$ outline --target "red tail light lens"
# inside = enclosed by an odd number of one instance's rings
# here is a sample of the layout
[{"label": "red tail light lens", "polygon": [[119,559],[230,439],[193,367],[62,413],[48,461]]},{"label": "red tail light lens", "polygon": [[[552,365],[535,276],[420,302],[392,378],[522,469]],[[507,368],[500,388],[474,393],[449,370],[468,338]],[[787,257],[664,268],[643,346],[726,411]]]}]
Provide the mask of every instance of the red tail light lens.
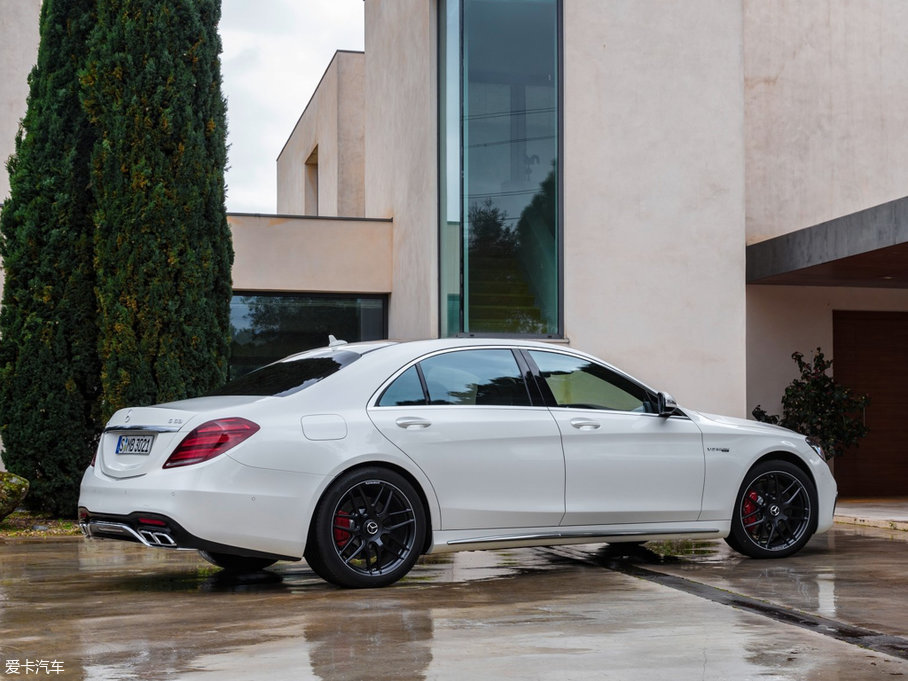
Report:
[{"label": "red tail light lens", "polygon": [[164,464],[163,468],[170,468],[195,464],[209,460],[229,450],[247,439],[257,432],[260,428],[257,424],[242,418],[227,418],[207,422],[197,427],[188,434]]}]

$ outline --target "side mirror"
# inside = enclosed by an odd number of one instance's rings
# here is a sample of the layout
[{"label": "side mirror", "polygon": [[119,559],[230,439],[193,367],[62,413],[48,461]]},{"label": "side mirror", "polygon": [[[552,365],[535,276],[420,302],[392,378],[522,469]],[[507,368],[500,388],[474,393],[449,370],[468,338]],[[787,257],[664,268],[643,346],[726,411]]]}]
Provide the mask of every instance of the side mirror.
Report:
[{"label": "side mirror", "polygon": [[670,394],[662,392],[659,392],[657,396],[657,405],[658,415],[662,417],[667,417],[672,416],[677,408],[677,404]]}]

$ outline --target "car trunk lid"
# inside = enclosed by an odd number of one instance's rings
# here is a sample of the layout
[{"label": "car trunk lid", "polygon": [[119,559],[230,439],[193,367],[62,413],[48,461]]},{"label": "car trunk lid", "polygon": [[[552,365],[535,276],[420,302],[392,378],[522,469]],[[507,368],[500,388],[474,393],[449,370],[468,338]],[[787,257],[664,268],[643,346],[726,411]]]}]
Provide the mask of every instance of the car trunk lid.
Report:
[{"label": "car trunk lid", "polygon": [[201,423],[213,412],[254,401],[258,398],[220,397],[207,397],[160,405],[125,409],[115,413],[108,423],[101,436],[97,451],[96,463],[104,474],[116,478],[129,478],[141,476],[152,470],[160,469],[191,428]]}]

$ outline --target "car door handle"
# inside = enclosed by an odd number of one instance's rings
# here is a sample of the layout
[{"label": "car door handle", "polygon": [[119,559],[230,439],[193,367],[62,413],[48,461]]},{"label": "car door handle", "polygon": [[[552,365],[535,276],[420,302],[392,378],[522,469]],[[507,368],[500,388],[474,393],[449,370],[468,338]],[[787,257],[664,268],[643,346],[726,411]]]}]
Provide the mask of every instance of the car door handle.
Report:
[{"label": "car door handle", "polygon": [[600,423],[594,420],[583,418],[575,418],[570,421],[571,426],[579,430],[594,430],[600,428]]},{"label": "car door handle", "polygon": [[396,425],[401,428],[410,430],[417,429],[423,429],[427,428],[431,425],[431,421],[417,417],[401,417],[396,420]]}]

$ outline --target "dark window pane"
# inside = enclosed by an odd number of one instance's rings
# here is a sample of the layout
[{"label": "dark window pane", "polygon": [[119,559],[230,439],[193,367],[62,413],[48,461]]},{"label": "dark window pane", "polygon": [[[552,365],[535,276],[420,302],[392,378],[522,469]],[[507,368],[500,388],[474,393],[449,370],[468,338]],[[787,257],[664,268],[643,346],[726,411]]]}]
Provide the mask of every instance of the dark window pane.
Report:
[{"label": "dark window pane", "polygon": [[420,363],[428,388],[430,405],[482,405],[525,406],[530,404],[526,386],[515,359],[510,350],[471,350],[444,354],[427,359]]},{"label": "dark window pane", "polygon": [[378,402],[378,406],[403,406],[426,405],[426,399],[415,365],[404,372],[387,388]]},{"label": "dark window pane", "polygon": [[537,365],[543,378],[554,396],[557,407],[567,407],[646,412],[654,412],[654,398],[645,388],[622,376],[611,371],[605,367],[583,359],[561,354],[538,351],[530,351],[530,355]]},{"label": "dark window pane", "polygon": [[307,294],[262,294],[246,295],[238,294],[233,296],[231,303],[232,352],[230,370],[230,378],[236,378],[254,369],[302,351],[327,345],[329,334],[349,342],[387,338],[386,321],[386,298],[382,296],[351,296]]},{"label": "dark window pane", "polygon": [[360,354],[347,351],[328,351],[316,354],[310,354],[300,358],[274,363],[246,374],[239,378],[229,382],[212,395],[288,396],[311,386],[343,368],[359,358]]}]

